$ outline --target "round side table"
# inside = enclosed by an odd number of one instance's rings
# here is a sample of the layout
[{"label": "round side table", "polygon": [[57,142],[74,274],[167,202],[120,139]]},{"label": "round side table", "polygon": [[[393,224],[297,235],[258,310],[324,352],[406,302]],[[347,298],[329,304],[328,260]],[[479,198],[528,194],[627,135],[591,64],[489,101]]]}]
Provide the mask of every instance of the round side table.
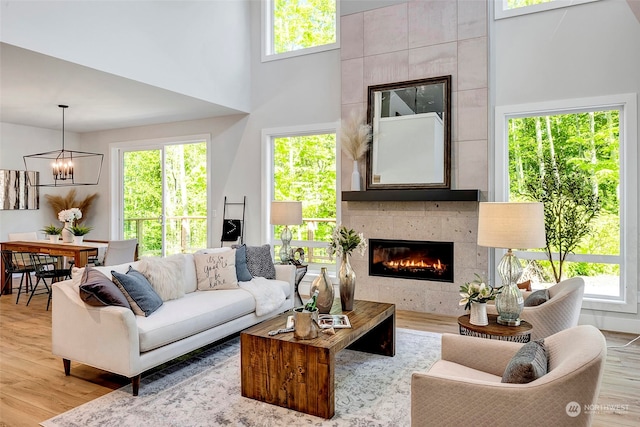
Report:
[{"label": "round side table", "polygon": [[458,318],[459,330],[460,335],[472,336],[484,338],[523,343],[529,342],[531,338],[531,333],[532,325],[523,320],[519,326],[510,326],[502,325],[497,323],[497,315],[488,314],[489,325],[483,326],[474,325],[470,323],[470,315],[463,315]]}]

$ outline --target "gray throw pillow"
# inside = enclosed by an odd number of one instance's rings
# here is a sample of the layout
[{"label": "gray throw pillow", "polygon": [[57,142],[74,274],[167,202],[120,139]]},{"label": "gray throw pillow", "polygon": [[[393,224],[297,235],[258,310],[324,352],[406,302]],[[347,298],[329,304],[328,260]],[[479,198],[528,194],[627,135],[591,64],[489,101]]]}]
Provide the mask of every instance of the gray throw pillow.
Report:
[{"label": "gray throw pillow", "polygon": [[542,289],[533,292],[525,299],[524,303],[524,307],[531,307],[540,305],[549,300],[549,293],[548,289]]},{"label": "gray throw pillow", "polygon": [[267,279],[275,279],[276,272],[271,255],[271,249],[269,243],[261,246],[246,246],[246,259],[249,272],[253,277],[263,277]]},{"label": "gray throw pillow", "polygon": [[247,263],[247,258],[246,245],[242,244],[244,245],[235,246],[236,252],[236,273],[238,281],[250,281],[253,277],[248,268]]},{"label": "gray throw pillow", "polygon": [[79,289],[79,294],[82,300],[87,304],[93,306],[119,306],[131,309],[131,307],[123,293],[120,290],[109,278],[100,272],[90,267],[86,267],[81,278]]},{"label": "gray throw pillow", "polygon": [[544,340],[536,340],[523,345],[513,357],[507,366],[502,377],[502,383],[510,383],[525,384],[540,378],[548,372],[548,355],[544,344]]},{"label": "gray throw pillow", "polygon": [[115,271],[111,271],[113,281],[125,296],[133,310],[134,314],[147,317],[159,308],[163,303],[162,299],[160,298],[144,275],[130,267],[126,274],[119,273]]}]

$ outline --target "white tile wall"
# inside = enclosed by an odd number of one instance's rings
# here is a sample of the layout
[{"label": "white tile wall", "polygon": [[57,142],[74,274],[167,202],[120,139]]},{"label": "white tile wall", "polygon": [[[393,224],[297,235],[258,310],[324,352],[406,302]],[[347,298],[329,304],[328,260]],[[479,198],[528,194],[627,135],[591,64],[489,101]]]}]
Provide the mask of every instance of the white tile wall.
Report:
[{"label": "white tile wall", "polygon": [[[454,1],[423,0],[409,2],[341,17],[342,113],[344,118],[354,108],[366,109],[367,87],[373,85],[452,74],[452,188],[488,190],[488,167],[487,12],[487,0],[460,0]],[[356,298],[395,303],[398,309],[454,315],[464,313],[458,303],[460,285],[473,279],[475,273],[486,274],[488,262],[487,249],[476,246],[477,224],[477,202],[342,202],[342,223],[364,233],[366,238],[448,241],[454,242],[454,283],[368,276],[368,256],[353,255],[351,263],[357,273]],[[343,158],[341,175],[344,189],[348,190],[352,165]]]}]

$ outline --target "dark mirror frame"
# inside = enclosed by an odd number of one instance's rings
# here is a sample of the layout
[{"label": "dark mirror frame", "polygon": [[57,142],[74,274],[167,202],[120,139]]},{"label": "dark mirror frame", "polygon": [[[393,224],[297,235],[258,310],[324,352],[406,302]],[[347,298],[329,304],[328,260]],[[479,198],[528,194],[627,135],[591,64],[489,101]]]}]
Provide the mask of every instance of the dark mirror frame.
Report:
[{"label": "dark mirror frame", "polygon": [[[372,147],[367,151],[366,174],[366,184],[367,190],[382,189],[409,189],[450,188],[451,182],[451,110],[451,75],[437,77],[399,82],[388,84],[373,85],[368,87],[368,101],[367,112],[368,122],[372,127],[373,132]],[[396,90],[406,88],[410,88],[428,85],[439,85],[443,84],[443,109],[442,113],[443,117],[444,139],[442,142],[443,146],[443,170],[444,174],[442,182],[408,183],[399,183],[383,184],[373,182],[373,171],[374,169],[372,152],[377,140],[376,132],[373,128],[374,124],[374,107],[375,103],[374,98],[376,92]]]}]

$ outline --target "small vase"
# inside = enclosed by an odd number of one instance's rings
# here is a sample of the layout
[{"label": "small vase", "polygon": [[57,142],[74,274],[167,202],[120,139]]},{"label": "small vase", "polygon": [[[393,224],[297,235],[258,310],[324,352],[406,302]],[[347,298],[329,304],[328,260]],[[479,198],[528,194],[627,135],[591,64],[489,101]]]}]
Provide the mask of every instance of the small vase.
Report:
[{"label": "small vase", "polygon": [[312,283],[310,290],[310,294],[313,294],[317,288],[319,292],[317,299],[317,307],[320,314],[328,314],[332,307],[334,299],[334,292],[333,285],[327,271],[326,267],[322,267],[321,272]]},{"label": "small vase", "polygon": [[474,325],[480,326],[484,326],[488,325],[488,319],[487,312],[486,303],[472,302],[470,312],[470,323]]},{"label": "small vase", "polygon": [[59,240],[60,235],[49,235],[50,244],[51,243],[57,243]]},{"label": "small vase", "polygon": [[71,227],[71,223],[69,222],[64,222],[64,227],[61,234],[62,234],[62,239],[64,243],[69,243],[73,242],[73,235],[69,229]]},{"label": "small vase", "polygon": [[360,183],[360,177],[358,165],[358,161],[354,159],[353,164],[353,170],[351,178],[351,191],[359,191],[361,190]]},{"label": "small vase", "polygon": [[83,243],[84,236],[73,236],[73,243],[77,245],[79,245]]},{"label": "small vase", "polygon": [[340,268],[338,273],[341,303],[342,311],[349,311],[353,310],[354,297],[356,281],[356,275],[349,262],[349,255],[343,254]]}]

